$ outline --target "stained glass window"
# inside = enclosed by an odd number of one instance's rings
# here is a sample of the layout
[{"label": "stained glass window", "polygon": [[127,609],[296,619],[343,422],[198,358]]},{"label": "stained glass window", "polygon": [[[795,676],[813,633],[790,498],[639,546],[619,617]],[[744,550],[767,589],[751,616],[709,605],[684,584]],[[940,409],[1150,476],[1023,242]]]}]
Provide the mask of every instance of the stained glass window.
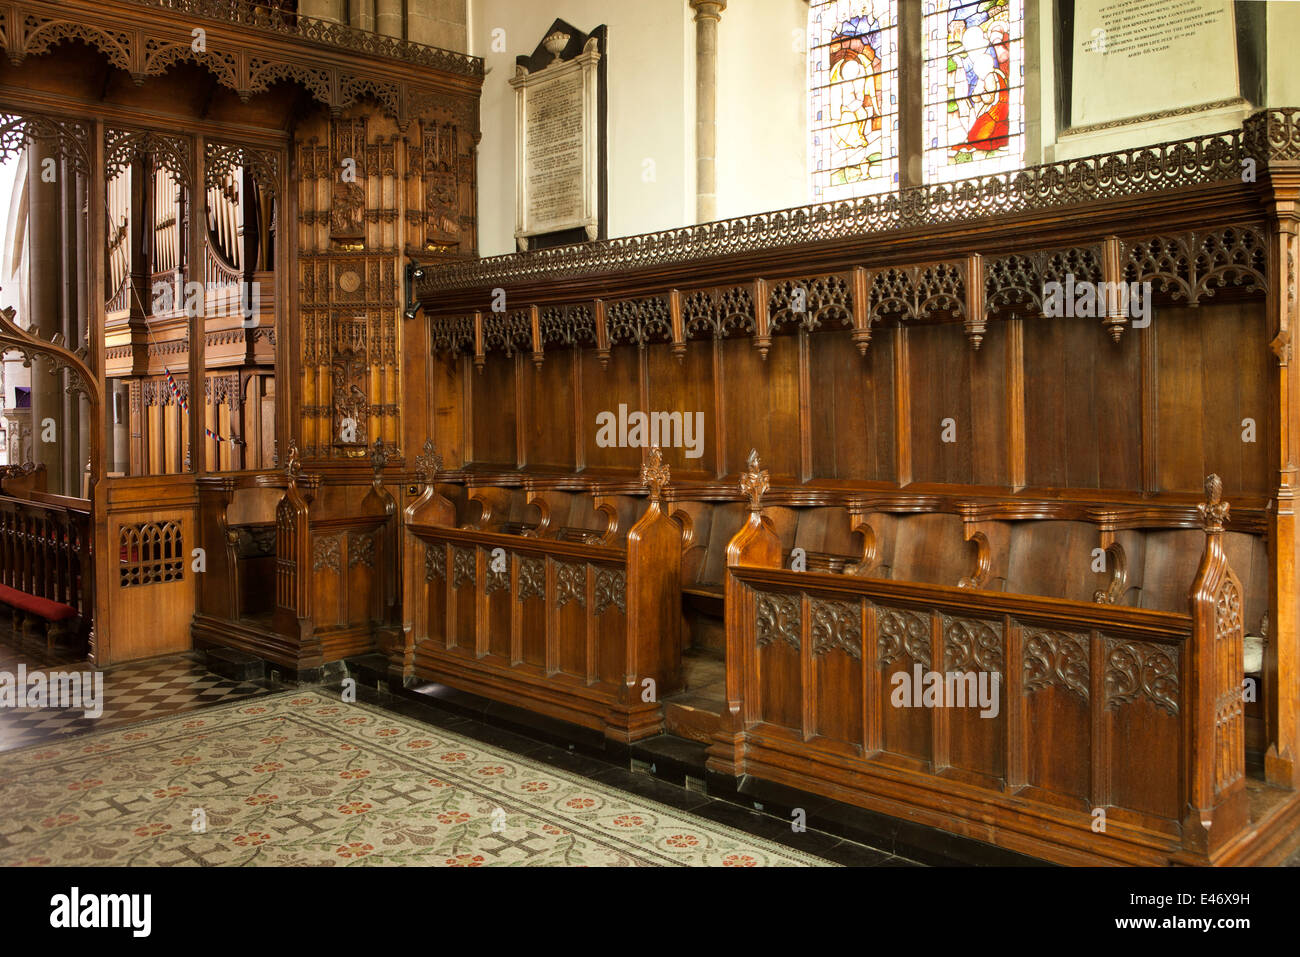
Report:
[{"label": "stained glass window", "polygon": [[924,91],[924,176],[927,183],[958,180],[1019,168],[1024,161],[1024,0],[925,0],[923,11]]},{"label": "stained glass window", "polygon": [[813,0],[809,14],[809,70],[810,168],[814,201],[824,201],[898,189],[898,40],[896,0]]}]

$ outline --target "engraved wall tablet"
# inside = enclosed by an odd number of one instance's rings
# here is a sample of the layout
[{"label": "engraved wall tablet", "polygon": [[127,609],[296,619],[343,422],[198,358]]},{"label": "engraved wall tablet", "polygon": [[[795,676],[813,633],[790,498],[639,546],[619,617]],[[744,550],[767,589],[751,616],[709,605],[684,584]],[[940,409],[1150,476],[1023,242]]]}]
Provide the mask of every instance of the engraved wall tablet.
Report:
[{"label": "engraved wall tablet", "polygon": [[[601,101],[599,76],[603,27],[588,36],[557,20],[536,54],[517,60],[515,77],[509,81],[516,91],[517,194],[516,199],[516,239],[520,248],[602,237]],[[576,54],[565,60],[564,53],[576,50]],[[552,237],[552,242],[539,241],[539,237]]]},{"label": "engraved wall tablet", "polygon": [[[1173,6],[1164,0],[1086,0],[1076,5],[1073,35],[1070,124],[1075,128],[1160,118],[1231,106],[1244,106],[1242,81],[1250,78],[1239,74],[1238,33],[1241,26],[1230,0],[1185,0]],[[1195,73],[1195,83],[1168,83],[1169,76]]]}]

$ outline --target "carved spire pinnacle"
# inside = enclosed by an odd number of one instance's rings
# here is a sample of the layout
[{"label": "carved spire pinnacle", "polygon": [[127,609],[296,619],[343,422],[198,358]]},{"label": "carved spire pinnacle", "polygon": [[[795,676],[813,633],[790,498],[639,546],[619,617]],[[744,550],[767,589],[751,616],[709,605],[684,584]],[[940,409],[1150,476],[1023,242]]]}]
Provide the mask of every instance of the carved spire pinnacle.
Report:
[{"label": "carved spire pinnacle", "polygon": [[1205,481],[1206,501],[1196,506],[1202,526],[1207,533],[1214,534],[1221,533],[1229,516],[1230,507],[1229,503],[1221,501],[1222,489],[1222,481],[1217,474],[1210,474]]},{"label": "carved spire pinnacle", "polygon": [[389,462],[389,453],[384,444],[382,438],[377,438],[372,448],[370,457],[373,476],[375,484],[382,484],[383,473]]},{"label": "carved spire pinnacle", "polygon": [[437,473],[443,469],[443,460],[431,440],[426,440],[423,447],[422,454],[416,456],[415,463],[416,471],[419,481],[424,484],[428,484],[432,482]]},{"label": "carved spire pinnacle", "polygon": [[761,512],[761,501],[763,496],[769,488],[769,473],[761,468],[758,454],[756,449],[752,449],[747,460],[747,470],[740,478],[740,490],[749,497],[751,512]]},{"label": "carved spire pinnacle", "polygon": [[291,438],[289,443],[286,472],[290,484],[296,486],[297,480],[301,472],[301,461],[296,439]]},{"label": "carved spire pinnacle", "polygon": [[671,477],[670,468],[664,464],[661,449],[657,445],[652,447],[649,456],[649,463],[642,466],[641,473],[641,481],[643,485],[649,485],[651,489],[651,502],[657,502],[661,501],[662,489],[668,485]]}]

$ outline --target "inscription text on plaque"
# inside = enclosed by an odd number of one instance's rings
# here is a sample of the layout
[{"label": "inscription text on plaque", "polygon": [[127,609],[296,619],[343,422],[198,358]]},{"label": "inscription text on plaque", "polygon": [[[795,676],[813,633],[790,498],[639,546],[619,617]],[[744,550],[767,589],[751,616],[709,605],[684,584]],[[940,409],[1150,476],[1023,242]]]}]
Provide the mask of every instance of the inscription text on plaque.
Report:
[{"label": "inscription text on plaque", "polygon": [[582,227],[591,239],[597,238],[599,228],[598,163],[597,69],[601,55],[594,37],[579,56],[569,61],[557,60],[542,70],[530,73],[524,66],[518,66],[516,76],[509,81],[516,91],[517,109],[517,209],[516,238],[521,248],[527,248],[529,237]]}]

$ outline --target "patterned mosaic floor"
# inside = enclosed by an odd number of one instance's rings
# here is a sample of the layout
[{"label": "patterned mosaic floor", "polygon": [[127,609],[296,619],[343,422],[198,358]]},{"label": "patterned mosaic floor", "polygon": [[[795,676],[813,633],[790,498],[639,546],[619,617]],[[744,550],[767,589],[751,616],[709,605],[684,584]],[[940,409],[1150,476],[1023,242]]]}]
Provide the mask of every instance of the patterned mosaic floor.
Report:
[{"label": "patterned mosaic floor", "polygon": [[318,692],[298,691],[208,708],[200,715],[176,715],[0,755],[0,864],[129,865],[590,865],[812,866],[828,863],[726,827],[364,704],[346,704]]},{"label": "patterned mosaic floor", "polygon": [[[249,682],[230,681],[211,673],[195,658],[188,656],[173,656],[114,667],[105,671],[103,713],[99,718],[87,718],[83,710],[52,708],[0,708],[0,752],[23,747],[68,734],[113,727],[151,717],[185,711],[265,693],[263,686]],[[18,664],[25,664],[29,672],[36,668],[46,671],[80,671],[88,668],[85,662],[70,664],[60,660],[50,661],[38,653],[22,650],[0,640],[0,671],[16,674]]]}]

